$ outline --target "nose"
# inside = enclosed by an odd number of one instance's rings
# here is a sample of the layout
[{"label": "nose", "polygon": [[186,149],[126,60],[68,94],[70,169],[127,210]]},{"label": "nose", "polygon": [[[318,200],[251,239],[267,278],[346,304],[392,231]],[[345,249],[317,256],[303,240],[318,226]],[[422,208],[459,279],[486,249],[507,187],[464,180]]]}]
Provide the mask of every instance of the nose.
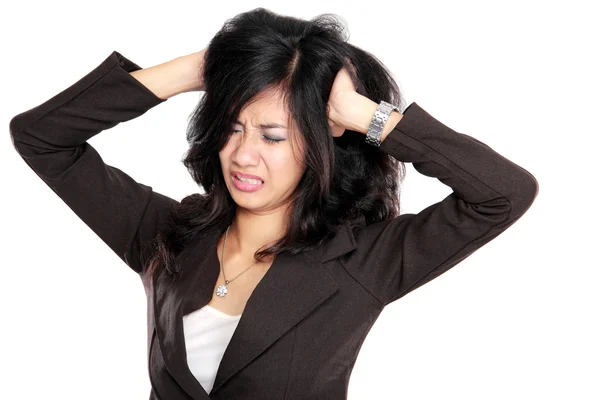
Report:
[{"label": "nose", "polygon": [[232,156],[233,160],[240,166],[247,165],[254,165],[258,164],[258,154],[257,147],[255,139],[259,137],[260,133],[258,133],[255,135],[243,132],[232,138],[235,142],[235,149]]}]

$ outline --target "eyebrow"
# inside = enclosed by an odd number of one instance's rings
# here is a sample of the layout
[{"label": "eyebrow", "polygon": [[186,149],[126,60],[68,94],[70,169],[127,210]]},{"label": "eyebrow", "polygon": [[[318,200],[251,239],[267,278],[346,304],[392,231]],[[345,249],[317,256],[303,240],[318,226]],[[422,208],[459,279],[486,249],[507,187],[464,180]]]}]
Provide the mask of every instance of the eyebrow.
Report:
[{"label": "eyebrow", "polygon": [[[264,129],[268,129],[279,128],[287,129],[287,127],[279,124],[277,123],[269,123],[265,124],[259,124],[260,128]],[[246,126],[243,124],[238,120],[237,120],[233,122],[235,123],[233,124],[238,124],[243,126],[244,127]]]}]

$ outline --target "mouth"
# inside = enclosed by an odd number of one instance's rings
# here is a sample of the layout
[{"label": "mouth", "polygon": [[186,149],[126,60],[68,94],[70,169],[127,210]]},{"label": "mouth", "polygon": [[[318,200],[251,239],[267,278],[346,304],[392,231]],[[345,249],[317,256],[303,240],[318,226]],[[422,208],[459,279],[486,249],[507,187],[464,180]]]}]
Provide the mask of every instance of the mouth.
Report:
[{"label": "mouth", "polygon": [[236,173],[232,173],[231,176],[238,181],[245,183],[252,184],[263,184],[264,182],[265,181],[259,178],[247,178],[241,177]]},{"label": "mouth", "polygon": [[239,178],[236,174],[232,174],[233,186],[238,190],[242,192],[249,192],[247,193],[255,192],[259,190],[264,186],[264,182],[260,179],[254,180],[243,180]]}]

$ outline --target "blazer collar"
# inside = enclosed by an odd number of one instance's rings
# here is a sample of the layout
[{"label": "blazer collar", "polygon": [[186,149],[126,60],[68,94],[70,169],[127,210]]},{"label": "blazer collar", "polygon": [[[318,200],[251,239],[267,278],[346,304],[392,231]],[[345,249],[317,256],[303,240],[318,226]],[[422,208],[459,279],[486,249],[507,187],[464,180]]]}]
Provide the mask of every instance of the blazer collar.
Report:
[{"label": "blazer collar", "polygon": [[[220,363],[211,393],[215,392],[236,373],[267,349],[273,343],[338,290],[338,284],[323,264],[356,249],[356,242],[352,229],[358,225],[364,225],[365,218],[361,217],[347,221],[339,227],[334,236],[316,250],[295,255],[279,254],[252,293]],[[217,243],[221,233],[214,233],[209,237],[192,243],[175,260],[181,265],[183,277],[173,282],[161,275],[154,280],[152,287],[153,318],[158,342],[167,369],[182,388],[194,399],[204,400],[210,398],[188,368],[182,317],[208,304],[219,274],[220,267],[217,255]]]}]

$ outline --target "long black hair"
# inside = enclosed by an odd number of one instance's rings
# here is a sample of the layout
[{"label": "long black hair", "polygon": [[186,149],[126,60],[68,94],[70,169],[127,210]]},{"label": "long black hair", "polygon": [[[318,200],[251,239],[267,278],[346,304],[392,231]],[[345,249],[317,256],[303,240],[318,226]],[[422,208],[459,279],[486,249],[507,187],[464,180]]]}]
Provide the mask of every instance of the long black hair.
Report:
[{"label": "long black hair", "polygon": [[377,103],[382,100],[405,107],[399,88],[383,64],[373,55],[349,43],[346,25],[342,18],[334,14],[322,14],[309,20],[280,15],[264,8],[257,8],[228,19],[207,46],[203,74],[205,93],[191,114],[186,134],[190,147],[182,161],[194,179],[206,192],[186,196],[171,212],[167,228],[157,236],[153,254],[148,261],[146,272],[150,277],[158,270],[163,270],[174,276],[181,271],[174,262],[175,256],[191,241],[215,231],[223,232],[234,221],[236,205],[226,186],[220,164],[219,152],[226,144],[231,133],[231,125],[243,107],[269,89],[276,88],[284,94],[287,109],[300,131],[306,151],[304,157],[305,172],[292,196],[290,218],[285,236],[271,246],[255,253],[257,261],[284,252],[294,254],[312,249],[330,237],[339,225],[349,219],[364,216],[367,224],[393,218],[400,214],[399,186],[405,175],[404,163],[396,160],[377,148],[365,143],[365,134],[349,130],[339,137],[332,137],[327,116],[327,105],[332,85],[338,71],[345,65],[349,70],[358,92]]}]

